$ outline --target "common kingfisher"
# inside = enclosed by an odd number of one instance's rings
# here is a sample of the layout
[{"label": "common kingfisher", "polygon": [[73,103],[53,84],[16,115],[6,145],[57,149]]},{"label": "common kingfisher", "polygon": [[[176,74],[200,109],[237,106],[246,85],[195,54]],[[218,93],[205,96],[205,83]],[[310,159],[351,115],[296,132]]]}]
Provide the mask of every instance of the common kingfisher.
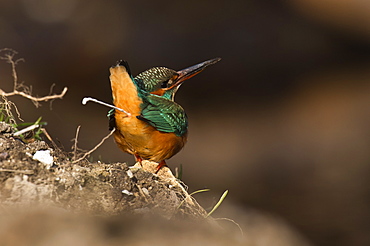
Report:
[{"label": "common kingfisher", "polygon": [[188,130],[188,121],[187,116],[183,108],[173,100],[177,91],[184,81],[203,71],[208,66],[216,63],[222,59],[214,58],[182,70],[177,71],[164,67],[155,67],[147,70],[134,77],[132,75],[127,61],[121,61],[110,68],[110,79],[113,99],[113,103],[116,107],[125,110],[112,109],[108,115],[110,119],[109,127],[111,131],[115,128],[113,135],[116,143],[121,150],[135,156],[136,161],[149,160],[159,163],[156,170],[157,173],[166,164],[165,160],[170,158],[179,152],[184,146],[187,140]]}]

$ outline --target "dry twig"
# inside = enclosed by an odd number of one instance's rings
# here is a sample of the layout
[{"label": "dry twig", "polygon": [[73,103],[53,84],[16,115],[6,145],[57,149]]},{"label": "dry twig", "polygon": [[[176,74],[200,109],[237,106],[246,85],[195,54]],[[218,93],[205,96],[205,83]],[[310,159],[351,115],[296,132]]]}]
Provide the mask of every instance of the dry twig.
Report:
[{"label": "dry twig", "polygon": [[19,136],[29,131],[31,131],[39,127],[41,125],[35,124],[30,126],[29,126],[21,130],[16,132],[16,133],[13,134],[13,136]]},{"label": "dry twig", "polygon": [[20,170],[6,169],[0,168],[0,172],[11,172],[15,173],[30,174],[34,174],[34,171],[32,170]]},{"label": "dry twig", "polygon": [[73,148],[72,146],[73,153],[73,157],[72,159],[73,161],[76,160],[77,156],[77,152],[78,148],[77,146],[79,133],[81,125],[80,127],[80,124],[77,128],[75,138],[73,139],[74,143]]},{"label": "dry twig", "polygon": [[[14,108],[16,113],[19,120],[23,121],[20,116],[20,112],[19,112],[17,107],[14,103],[9,100],[4,96],[1,96],[2,102],[0,102],[0,112],[3,117],[9,121],[9,123],[15,125],[16,123],[15,118],[12,112],[12,108]],[[1,94],[1,90],[0,88],[0,92]]]},{"label": "dry twig", "polygon": [[[103,138],[95,147],[87,152],[80,158],[76,160],[72,161],[72,163],[76,163],[84,159],[97,149],[114,133],[115,129],[113,129],[110,133]],[[75,145],[75,149],[77,149],[77,141],[78,133],[76,133]],[[79,127],[78,130],[79,132]]]},{"label": "dry twig", "polygon": [[[5,60],[7,63],[11,64],[13,81],[13,91],[11,92],[6,92],[1,89],[0,90],[0,95],[4,97],[14,96],[15,95],[19,95],[26,98],[31,100],[37,108],[38,107],[40,106],[39,102],[43,101],[47,101],[57,99],[61,99],[66,93],[68,89],[66,86],[60,94],[53,94],[50,90],[50,94],[46,96],[40,97],[36,97],[31,95],[32,89],[31,87],[28,87],[18,82],[18,77],[16,69],[16,65],[21,61],[24,61],[24,59],[16,59],[15,61],[14,56],[18,53],[12,49],[6,48],[5,49],[1,49],[0,52],[4,52],[5,54],[1,56],[0,57],[1,60]],[[53,87],[52,85],[51,89],[51,91]]]},{"label": "dry twig", "polygon": [[43,133],[52,144],[55,150],[59,149],[59,148],[53,140],[50,135],[45,128],[41,128],[41,130]]},{"label": "dry twig", "polygon": [[214,218],[214,220],[221,220],[228,221],[232,223],[237,226],[239,230],[242,237],[244,237],[244,233],[241,227],[238,223],[231,219],[227,218]]}]

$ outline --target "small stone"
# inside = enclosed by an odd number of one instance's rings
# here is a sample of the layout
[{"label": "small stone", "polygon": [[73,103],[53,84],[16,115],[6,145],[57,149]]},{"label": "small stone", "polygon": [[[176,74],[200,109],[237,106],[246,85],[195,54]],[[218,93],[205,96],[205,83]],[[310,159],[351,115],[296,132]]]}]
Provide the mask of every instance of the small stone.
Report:
[{"label": "small stone", "polygon": [[42,163],[46,166],[46,169],[50,169],[53,164],[53,158],[50,154],[50,150],[39,150],[33,155],[33,159],[38,161]]},{"label": "small stone", "polygon": [[134,194],[133,193],[127,190],[122,190],[122,193],[130,196]]},{"label": "small stone", "polygon": [[126,172],[129,178],[133,178],[134,176],[132,172],[130,171],[132,170],[127,170],[127,172]]},{"label": "small stone", "polygon": [[149,196],[149,192],[148,189],[144,188],[142,188],[143,193],[147,196]]}]

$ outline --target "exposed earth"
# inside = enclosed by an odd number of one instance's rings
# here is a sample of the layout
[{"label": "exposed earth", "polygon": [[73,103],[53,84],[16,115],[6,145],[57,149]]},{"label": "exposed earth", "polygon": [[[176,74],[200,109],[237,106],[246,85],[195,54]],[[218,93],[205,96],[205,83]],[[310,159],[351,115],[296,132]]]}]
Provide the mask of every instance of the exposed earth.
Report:
[{"label": "exposed earth", "polygon": [[91,163],[85,159],[74,164],[70,155],[55,147],[51,148],[46,142],[34,139],[28,143],[14,136],[14,130],[10,125],[0,122],[0,237],[3,245],[119,245],[126,243],[130,245],[189,245],[195,242],[199,245],[266,245],[265,242],[275,245],[309,245],[301,237],[282,221],[254,212],[247,214],[240,212],[240,220],[245,224],[241,226],[233,220],[225,218],[221,220],[212,218],[207,213],[187,191],[186,185],[174,177],[170,169],[166,166],[154,175],[157,163],[146,161],[129,168],[125,163],[116,163],[108,164],[97,162]]}]

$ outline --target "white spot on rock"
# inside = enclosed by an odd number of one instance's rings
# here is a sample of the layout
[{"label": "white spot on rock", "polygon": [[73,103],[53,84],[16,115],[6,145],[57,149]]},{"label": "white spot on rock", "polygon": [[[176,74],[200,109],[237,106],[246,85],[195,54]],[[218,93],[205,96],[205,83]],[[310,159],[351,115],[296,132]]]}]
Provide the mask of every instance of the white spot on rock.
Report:
[{"label": "white spot on rock", "polygon": [[129,178],[133,178],[134,176],[132,172],[130,171],[132,170],[127,170],[127,174]]},{"label": "white spot on rock", "polygon": [[122,190],[122,193],[130,196],[131,195],[133,195],[133,193],[127,190]]},{"label": "white spot on rock", "polygon": [[149,192],[146,188],[142,188],[143,193],[148,196],[149,196]]},{"label": "white spot on rock", "polygon": [[50,168],[53,164],[53,158],[50,153],[50,150],[39,150],[33,155],[33,159],[38,161],[42,163],[46,166],[46,169],[50,169]]}]

